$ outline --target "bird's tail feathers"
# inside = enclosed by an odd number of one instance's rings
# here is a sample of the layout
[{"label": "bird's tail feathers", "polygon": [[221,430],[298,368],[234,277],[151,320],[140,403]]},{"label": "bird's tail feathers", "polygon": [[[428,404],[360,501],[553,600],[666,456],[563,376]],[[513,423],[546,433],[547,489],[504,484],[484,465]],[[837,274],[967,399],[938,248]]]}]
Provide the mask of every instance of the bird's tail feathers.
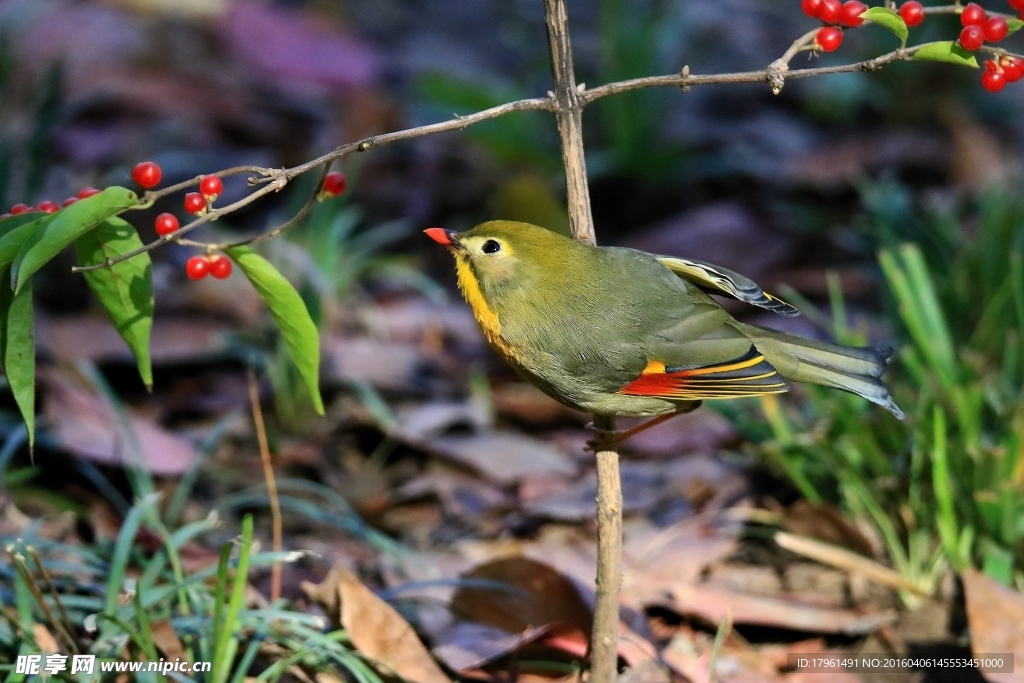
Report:
[{"label": "bird's tail feathers", "polygon": [[749,337],[760,353],[787,379],[837,388],[859,395],[887,409],[900,419],[905,419],[905,415],[892,398],[881,377],[892,360],[894,349],[890,346],[856,348],[809,339],[782,332],[740,323],[739,329]]}]

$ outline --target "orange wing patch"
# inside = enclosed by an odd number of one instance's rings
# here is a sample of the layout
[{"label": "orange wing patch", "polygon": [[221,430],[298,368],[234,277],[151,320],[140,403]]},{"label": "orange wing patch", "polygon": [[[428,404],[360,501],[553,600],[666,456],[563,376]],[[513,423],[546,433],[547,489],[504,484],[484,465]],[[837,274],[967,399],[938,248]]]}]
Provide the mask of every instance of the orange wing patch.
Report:
[{"label": "orange wing patch", "polygon": [[726,399],[787,392],[789,387],[769,362],[752,345],[750,351],[744,356],[725,363],[690,369],[673,368],[660,361],[649,361],[642,374],[622,388],[618,393],[626,395],[655,397],[676,400]]}]

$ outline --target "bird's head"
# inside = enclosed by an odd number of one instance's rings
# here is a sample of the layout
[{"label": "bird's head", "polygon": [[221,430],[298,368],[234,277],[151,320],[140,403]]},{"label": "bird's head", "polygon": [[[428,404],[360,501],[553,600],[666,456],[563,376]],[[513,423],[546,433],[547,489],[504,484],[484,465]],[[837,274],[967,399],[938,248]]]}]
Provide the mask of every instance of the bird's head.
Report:
[{"label": "bird's head", "polygon": [[479,225],[464,234],[432,227],[425,232],[428,236],[451,250],[456,259],[460,281],[465,288],[464,278],[471,275],[488,298],[513,288],[537,286],[579,260],[579,250],[586,248],[570,239],[548,230],[531,224],[511,221],[491,221]]}]

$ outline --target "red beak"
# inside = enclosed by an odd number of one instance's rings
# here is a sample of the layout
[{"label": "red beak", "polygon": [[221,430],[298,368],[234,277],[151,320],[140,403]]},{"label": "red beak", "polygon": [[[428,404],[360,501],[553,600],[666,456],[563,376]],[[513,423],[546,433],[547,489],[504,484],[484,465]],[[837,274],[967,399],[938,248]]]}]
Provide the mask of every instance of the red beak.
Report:
[{"label": "red beak", "polygon": [[424,230],[424,233],[436,242],[445,246],[451,246],[456,240],[457,233],[453,231],[449,231],[439,227],[435,227]]}]

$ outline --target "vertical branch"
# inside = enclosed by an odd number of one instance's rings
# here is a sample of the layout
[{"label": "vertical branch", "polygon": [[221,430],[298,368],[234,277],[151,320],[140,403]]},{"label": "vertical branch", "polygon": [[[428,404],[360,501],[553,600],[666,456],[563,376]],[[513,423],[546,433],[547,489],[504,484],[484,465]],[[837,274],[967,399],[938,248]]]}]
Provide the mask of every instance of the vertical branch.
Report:
[{"label": "vertical branch", "polygon": [[[590,644],[591,658],[590,683],[613,683],[617,673],[617,646],[619,623],[619,593],[621,581],[621,551],[622,501],[618,457],[609,437],[615,430],[615,417],[595,415],[594,423],[598,433],[596,452],[598,487],[597,501],[598,547],[595,612]],[[596,244],[587,178],[582,131],[582,112],[581,89],[576,86],[565,0],[544,0],[554,85],[554,111],[561,140],[562,157],[566,175],[568,209],[571,233],[575,239],[588,244]]]},{"label": "vertical branch", "polygon": [[582,131],[582,102],[575,81],[572,52],[568,28],[568,19],[565,0],[544,0],[554,85],[555,114],[561,141],[561,148],[567,183],[567,199],[571,234],[577,240],[590,244],[596,244],[589,194]]},{"label": "vertical branch", "polygon": [[619,628],[619,595],[621,584],[622,526],[622,496],[620,480],[618,454],[614,449],[601,443],[615,443],[604,438],[615,434],[615,417],[595,415],[594,423],[598,436],[595,447],[598,485],[597,498],[597,545],[596,604],[591,639],[591,672],[590,683],[612,683],[616,677],[618,657],[617,644]]}]

